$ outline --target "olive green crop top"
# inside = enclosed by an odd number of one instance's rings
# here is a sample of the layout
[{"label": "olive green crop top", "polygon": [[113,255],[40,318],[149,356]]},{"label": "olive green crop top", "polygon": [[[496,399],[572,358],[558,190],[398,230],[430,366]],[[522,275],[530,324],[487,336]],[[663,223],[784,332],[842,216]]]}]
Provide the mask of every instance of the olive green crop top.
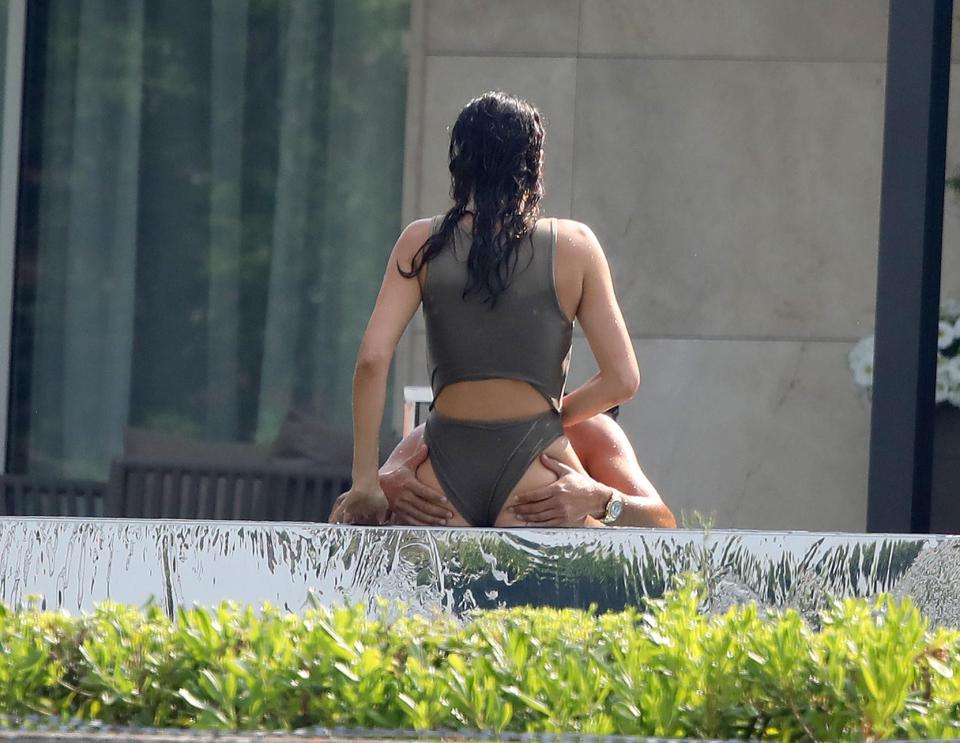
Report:
[{"label": "olive green crop top", "polygon": [[[434,400],[446,385],[461,381],[500,378],[526,381],[537,389],[559,412],[571,356],[573,321],[567,319],[560,305],[554,278],[554,260],[557,238],[556,218],[541,219],[520,246],[515,269],[508,286],[498,297],[496,305],[492,307],[473,292],[464,299],[463,292],[468,276],[466,263],[472,240],[470,229],[459,224],[453,240],[427,264],[422,296],[426,331],[428,368]],[[432,219],[431,234],[438,230],[442,215]]]}]

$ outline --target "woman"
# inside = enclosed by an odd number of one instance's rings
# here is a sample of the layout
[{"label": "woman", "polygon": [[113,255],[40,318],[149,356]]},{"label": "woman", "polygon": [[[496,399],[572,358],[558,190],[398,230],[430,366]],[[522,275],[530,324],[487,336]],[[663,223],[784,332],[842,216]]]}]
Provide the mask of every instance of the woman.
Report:
[{"label": "woman", "polygon": [[[524,526],[512,510],[516,495],[557,479],[539,460],[544,452],[583,472],[583,468],[562,431],[633,396],[640,382],[639,370],[602,249],[590,228],[570,219],[538,218],[542,189],[544,127],[541,114],[528,102],[500,92],[489,92],[470,101],[459,114],[451,135],[449,158],[454,205],[446,214],[414,221],[404,229],[392,251],[380,292],[358,351],[353,390],[354,447],[352,488],[343,497],[337,520],[355,523],[382,523],[389,504],[378,486],[378,434],[384,410],[388,370],[398,341],[422,301],[434,398],[424,431],[430,457],[416,473],[425,483],[443,490],[454,514],[448,525]],[[580,322],[600,370],[578,389],[564,395],[574,321]],[[598,523],[589,516],[584,525]]]}]

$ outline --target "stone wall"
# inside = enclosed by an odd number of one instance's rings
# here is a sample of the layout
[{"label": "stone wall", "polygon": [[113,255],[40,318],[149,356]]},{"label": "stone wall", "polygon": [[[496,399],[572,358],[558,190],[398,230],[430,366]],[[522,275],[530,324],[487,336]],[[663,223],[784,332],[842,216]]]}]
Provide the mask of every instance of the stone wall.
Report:
[{"label": "stone wall", "polygon": [[[846,357],[856,339],[873,331],[888,3],[873,0],[413,0],[404,216],[408,220],[439,213],[449,205],[446,157],[450,129],[460,108],[473,96],[495,87],[529,98],[547,117],[544,214],[586,222],[604,245],[640,363],[644,383],[621,417],[649,475],[679,519],[683,511],[713,512],[716,527],[860,531],[865,529],[870,404],[853,384]],[[417,321],[397,359],[400,384],[426,383],[422,324]],[[947,296],[960,278],[960,258],[952,247],[960,233],[958,199],[948,195],[944,279]],[[596,366],[581,332],[575,341],[571,388],[592,374]],[[951,135],[951,168],[958,166],[957,148]]]}]

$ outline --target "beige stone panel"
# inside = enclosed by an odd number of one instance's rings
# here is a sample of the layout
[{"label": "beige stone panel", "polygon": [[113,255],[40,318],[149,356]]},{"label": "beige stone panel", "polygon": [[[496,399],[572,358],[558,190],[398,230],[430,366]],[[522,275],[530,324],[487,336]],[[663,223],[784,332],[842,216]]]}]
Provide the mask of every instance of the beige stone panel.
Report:
[{"label": "beige stone panel", "polygon": [[[634,444],[643,467],[679,521],[682,511],[714,514],[714,527],[725,528],[863,531],[866,527],[866,509],[869,433],[869,403],[854,385],[847,364],[848,343],[828,342],[647,340],[635,342],[643,379],[637,397],[623,406],[620,420]],[[576,339],[568,391],[594,373],[596,367],[585,340]]]},{"label": "beige stone panel", "polygon": [[427,48],[429,53],[479,53],[562,55],[577,53],[580,0],[427,0]]},{"label": "beige stone panel", "polygon": [[402,429],[404,397],[403,387],[408,386],[416,386],[427,385],[429,381],[426,366],[426,355],[425,336],[422,330],[410,327],[405,333],[400,342],[397,355],[393,369],[393,396],[386,401],[385,412],[398,432]]},{"label": "beige stone panel", "polygon": [[[941,298],[960,301],[960,190],[948,187],[945,191],[942,254],[942,267]],[[948,124],[948,134],[945,177],[960,179],[960,64],[952,64],[951,71]],[[960,39],[960,26],[955,21],[954,32],[954,40]],[[954,44],[955,55],[960,42]]]},{"label": "beige stone panel", "polygon": [[952,62],[956,62],[960,61],[960,43],[958,43],[958,39],[960,39],[960,4],[954,3],[952,36],[951,55]]},{"label": "beige stone panel", "polygon": [[[944,201],[944,210],[941,294],[943,298],[951,298],[960,302],[960,191],[954,188],[947,188]],[[951,67],[946,174],[948,178],[960,178],[960,76],[960,65],[955,64]],[[954,33],[960,33],[960,29],[955,24]],[[960,43],[955,43],[954,47],[960,46]]]},{"label": "beige stone panel", "polygon": [[[644,380],[636,398],[623,406],[620,419],[636,448],[643,467],[679,520],[682,512],[712,514],[717,528],[863,531],[866,527],[866,496],[869,435],[869,403],[855,387],[846,360],[849,344],[830,342],[642,340],[635,344]],[[597,369],[585,339],[576,338],[568,390],[573,390]],[[427,384],[424,336],[418,333],[411,338],[414,371],[402,384]]]},{"label": "beige stone panel", "polygon": [[571,204],[574,106],[574,91],[576,83],[576,60],[572,58],[498,58],[433,56],[427,60],[420,205],[423,216],[444,212],[451,205],[448,160],[450,133],[459,113],[471,98],[489,90],[501,90],[528,99],[543,114],[545,130],[543,213],[548,216],[569,216]]},{"label": "beige stone panel", "polygon": [[426,345],[426,339],[424,331],[416,331],[411,333],[410,342],[410,363],[407,380],[404,384],[425,386],[429,384],[429,376],[427,370]]},{"label": "beige stone panel", "polygon": [[856,60],[881,60],[886,54],[888,3],[878,0],[582,0],[581,53],[604,54],[678,57],[765,58]]},{"label": "beige stone panel", "polygon": [[628,325],[634,335],[829,338],[858,336],[873,320],[879,210],[883,77],[883,64],[610,59],[584,59],[579,63],[575,150],[574,217],[590,225],[608,253]]}]

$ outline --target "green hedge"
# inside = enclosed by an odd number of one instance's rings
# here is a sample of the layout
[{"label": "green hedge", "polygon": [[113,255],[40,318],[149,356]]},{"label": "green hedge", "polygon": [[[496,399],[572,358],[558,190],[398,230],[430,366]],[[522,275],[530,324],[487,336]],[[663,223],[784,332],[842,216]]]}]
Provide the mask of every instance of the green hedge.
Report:
[{"label": "green hedge", "polygon": [[19,718],[35,715],[88,720],[127,726],[238,729],[291,729],[315,726],[339,727],[551,731],[678,737],[775,737],[783,739],[863,739],[891,737],[957,737],[960,730],[960,630],[931,629],[912,603],[881,595],[875,602],[849,599],[831,602],[816,633],[792,610],[766,618],[751,604],[712,616],[701,614],[702,584],[696,574],[686,574],[644,613],[634,610],[598,615],[584,611],[527,608],[479,612],[468,621],[410,616],[389,606],[371,616],[360,608],[312,609],[293,615],[265,605],[256,610],[225,603],[215,609],[182,609],[173,622],[154,604],[139,609],[108,602],[81,618],[27,607],[0,611],[0,713]]}]

